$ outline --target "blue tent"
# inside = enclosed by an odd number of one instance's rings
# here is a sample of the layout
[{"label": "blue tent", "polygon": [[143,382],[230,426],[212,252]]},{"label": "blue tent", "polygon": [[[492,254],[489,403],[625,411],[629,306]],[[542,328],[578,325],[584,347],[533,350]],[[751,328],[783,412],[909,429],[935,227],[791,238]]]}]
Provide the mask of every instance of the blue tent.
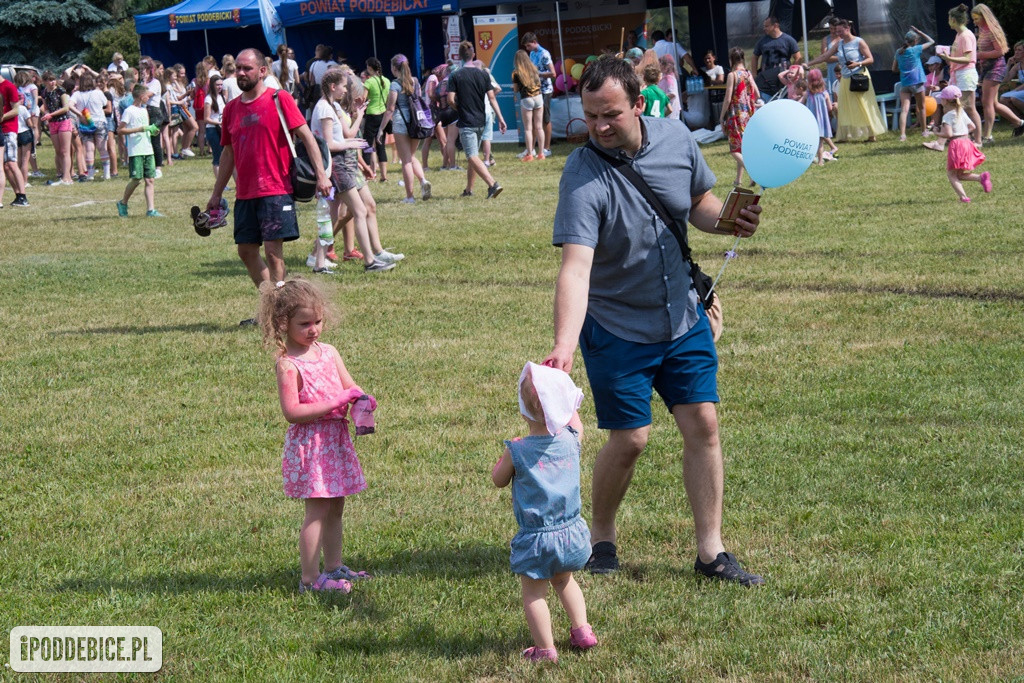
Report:
[{"label": "blue tent", "polygon": [[[317,43],[330,44],[341,50],[355,68],[376,52],[384,63],[397,51],[407,54],[418,72],[420,68],[418,47],[421,41],[426,55],[442,54],[444,49],[442,25],[438,17],[436,30],[422,31],[423,17],[458,12],[458,0],[322,0],[286,1],[274,3],[285,27],[287,44],[293,49],[300,64],[312,57]],[[262,30],[257,0],[186,0],[167,9],[135,17],[136,31],[139,35],[141,52],[166,63],[181,62],[190,67],[208,54],[235,54],[245,48],[254,47],[266,51],[267,45]],[[386,29],[383,17],[395,17],[394,29]],[[344,30],[335,31],[335,18],[345,18]],[[177,29],[176,40],[171,40],[171,29]]]}]

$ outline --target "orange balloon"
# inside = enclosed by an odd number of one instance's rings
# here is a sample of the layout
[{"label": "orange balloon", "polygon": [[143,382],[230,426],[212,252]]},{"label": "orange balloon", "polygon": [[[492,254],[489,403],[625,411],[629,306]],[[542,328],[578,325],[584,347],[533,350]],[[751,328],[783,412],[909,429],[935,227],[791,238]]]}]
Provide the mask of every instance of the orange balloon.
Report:
[{"label": "orange balloon", "polygon": [[574,66],[578,63],[573,59],[569,58],[564,61],[563,66],[563,73],[567,73],[571,74],[573,66]]},{"label": "orange balloon", "polygon": [[928,96],[924,97],[925,113],[926,117],[931,117],[935,112],[937,108],[937,102],[934,97]]}]

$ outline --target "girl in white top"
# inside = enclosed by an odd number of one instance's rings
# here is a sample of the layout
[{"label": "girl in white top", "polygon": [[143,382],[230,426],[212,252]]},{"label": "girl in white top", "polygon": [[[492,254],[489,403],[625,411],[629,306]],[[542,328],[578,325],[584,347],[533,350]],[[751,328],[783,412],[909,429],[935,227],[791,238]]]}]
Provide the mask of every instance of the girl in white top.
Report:
[{"label": "girl in white top", "polygon": [[208,91],[205,99],[204,110],[206,126],[204,133],[212,153],[212,163],[215,178],[218,174],[222,150],[221,139],[221,127],[223,111],[226,104],[223,94],[222,78],[216,74],[208,80]]},{"label": "girl in white top", "polygon": [[978,174],[972,172],[985,161],[985,157],[967,137],[975,130],[975,123],[971,121],[961,102],[962,92],[956,85],[948,85],[935,97],[943,103],[945,113],[942,118],[942,125],[938,136],[949,139],[947,151],[947,177],[961,203],[970,203],[971,199],[967,196],[962,184],[965,180],[979,182],[986,193],[992,192],[992,183],[989,171]]},{"label": "girl in white top", "polygon": [[[340,116],[340,101],[347,91],[347,75],[340,69],[330,69],[321,80],[322,96],[315,106],[312,115],[311,129],[314,134],[326,142],[332,156],[332,183],[334,187],[334,197],[330,200],[331,216],[336,232],[340,206],[344,203],[353,220],[356,238],[364,254],[363,260],[366,271],[380,271],[386,264],[377,265],[370,242],[367,223],[368,211],[356,189],[357,183],[345,165],[344,154],[347,150],[362,150],[365,146],[365,141],[356,137],[346,137],[346,127]],[[324,246],[316,238],[312,266],[315,272],[330,272]]]},{"label": "girl in white top", "polygon": [[94,77],[86,72],[81,78],[79,90],[74,93],[71,98],[72,106],[81,112],[79,129],[84,148],[85,180],[93,180],[95,153],[99,148],[103,167],[104,179],[110,179],[110,164],[107,141],[106,117],[110,110],[110,105],[103,91],[97,87]]}]

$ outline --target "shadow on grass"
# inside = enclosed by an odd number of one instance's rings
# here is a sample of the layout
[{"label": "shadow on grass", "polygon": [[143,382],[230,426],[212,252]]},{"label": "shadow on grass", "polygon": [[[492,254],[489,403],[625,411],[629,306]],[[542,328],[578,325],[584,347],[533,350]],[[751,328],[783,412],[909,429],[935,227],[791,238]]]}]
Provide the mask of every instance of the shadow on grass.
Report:
[{"label": "shadow on grass", "polygon": [[422,574],[450,578],[468,578],[506,572],[509,566],[509,552],[507,548],[481,544],[460,547],[415,549],[400,551],[379,562],[379,566],[386,567],[388,574]]},{"label": "shadow on grass", "polygon": [[[202,269],[193,271],[193,275],[200,277],[220,277],[243,278],[248,282],[248,274],[242,261],[238,258],[232,258],[219,261],[202,263]],[[289,276],[300,274],[308,277],[308,271],[303,272],[306,264],[304,258],[286,258],[285,263]]]},{"label": "shadow on grass", "polygon": [[772,291],[804,291],[837,294],[870,294],[881,295],[888,294],[937,299],[959,299],[983,301],[1024,302],[1024,295],[1017,292],[1001,290],[970,290],[955,288],[884,286],[885,285],[817,284],[802,284],[776,283],[748,281],[735,286],[736,289],[751,290],[759,292]]},{"label": "shadow on grass", "polygon": [[518,644],[496,636],[486,635],[487,628],[476,627],[470,632],[441,632],[433,621],[412,624],[400,631],[388,633],[376,631],[370,632],[355,628],[340,637],[325,640],[315,650],[320,654],[331,656],[342,656],[355,654],[376,655],[400,652],[410,652],[456,660],[469,656],[478,656],[489,652],[506,653]]},{"label": "shadow on grass", "polygon": [[161,334],[175,332],[212,333],[222,333],[238,329],[238,325],[216,325],[208,323],[195,323],[182,325],[142,326],[123,326],[61,330],[53,331],[49,334],[56,336],[69,336],[95,334],[110,334],[133,335]]},{"label": "shadow on grass", "polygon": [[55,587],[57,592],[93,592],[108,593],[112,591],[122,591],[134,593],[167,594],[175,595],[204,592],[239,592],[271,590],[276,592],[297,593],[298,568],[271,572],[257,573],[234,572],[221,574],[205,572],[163,572],[132,578],[120,579],[104,577],[89,577],[69,578]]}]

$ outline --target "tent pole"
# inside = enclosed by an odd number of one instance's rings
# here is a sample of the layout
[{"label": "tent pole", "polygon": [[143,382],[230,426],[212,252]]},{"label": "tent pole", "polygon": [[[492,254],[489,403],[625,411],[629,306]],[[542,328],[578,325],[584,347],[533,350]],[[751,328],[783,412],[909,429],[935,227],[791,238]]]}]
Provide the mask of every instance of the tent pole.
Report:
[{"label": "tent pole", "polygon": [[[675,28],[674,17],[674,7],[673,0],[669,0],[670,20],[670,26],[672,33],[672,54],[675,67],[677,82],[676,87],[680,94],[680,98],[682,98],[684,84],[681,78],[682,66],[678,57],[678,51],[675,47],[678,41]],[[682,120],[682,105],[680,102],[680,120]]]},{"label": "tent pole", "polygon": [[805,63],[809,58],[807,22],[806,11],[806,0],[801,0],[802,27],[804,48],[803,59]]},{"label": "tent pole", "polygon": [[567,113],[567,132],[568,130],[568,122],[571,117],[571,112],[568,88],[569,77],[565,77],[564,62],[565,64],[564,50],[562,38],[562,31],[560,19],[559,1],[555,0],[554,4],[556,12],[556,20],[559,42],[559,52],[563,70],[563,81],[566,85],[565,90],[565,98]]},{"label": "tent pole", "polygon": [[375,57],[377,57],[377,43],[375,25],[375,20],[371,18],[371,24],[373,47],[373,52]]},{"label": "tent pole", "polygon": [[208,33],[206,29],[204,29],[204,37],[205,47],[206,49],[205,54],[208,55],[210,54],[208,38]]},{"label": "tent pole", "polygon": [[717,39],[714,22],[714,11],[713,6],[711,0],[709,0],[709,14],[711,22],[712,36],[713,46],[713,50],[717,60],[718,59],[717,44]]}]

